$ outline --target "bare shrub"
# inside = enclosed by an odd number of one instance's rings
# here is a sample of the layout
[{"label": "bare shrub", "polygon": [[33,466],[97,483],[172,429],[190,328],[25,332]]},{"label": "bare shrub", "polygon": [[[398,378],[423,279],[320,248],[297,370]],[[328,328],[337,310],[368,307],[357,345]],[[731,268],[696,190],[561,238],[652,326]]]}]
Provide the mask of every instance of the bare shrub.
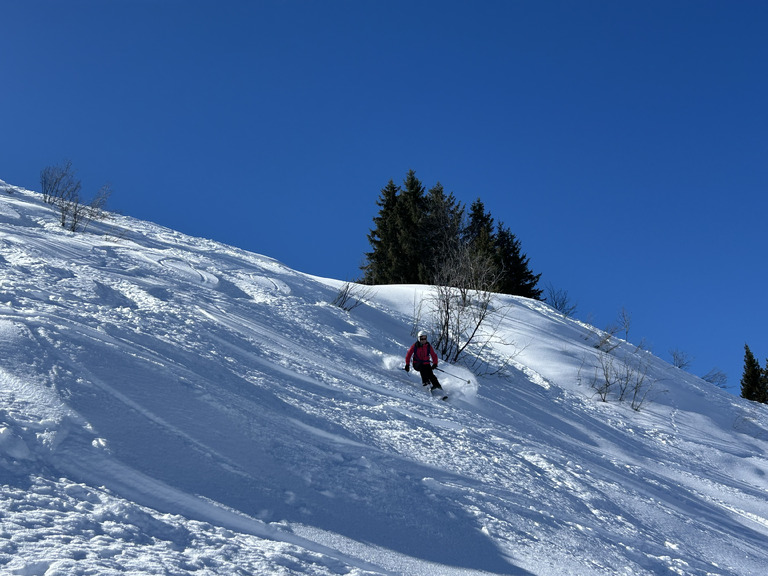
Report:
[{"label": "bare shrub", "polygon": [[332,304],[348,312],[367,302],[370,298],[372,294],[372,288],[349,282],[345,282],[339,290]]},{"label": "bare shrub", "polygon": [[[628,341],[631,324],[631,316],[624,307],[622,308],[617,317],[616,321],[611,323],[602,331],[595,329],[591,332],[597,337],[597,343],[593,346],[599,350],[610,353],[618,347],[620,342],[615,336],[620,332],[624,332],[624,339]],[[645,347],[642,343],[638,348]]]},{"label": "bare shrub", "polygon": [[631,315],[623,306],[617,317],[617,323],[620,329],[623,330],[625,336],[625,340],[629,341],[629,334],[631,326]]},{"label": "bare shrub", "polygon": [[702,378],[702,379],[723,389],[727,388],[727,375],[723,371],[716,367],[714,367],[706,374]]},{"label": "bare shrub", "polygon": [[105,184],[100,189],[88,205],[87,214],[88,222],[93,221],[103,220],[107,218],[106,205],[112,193],[112,189],[110,184]]},{"label": "bare shrub", "polygon": [[597,336],[598,340],[594,347],[604,352],[611,352],[618,346],[620,342],[614,338],[619,329],[618,325],[613,324],[609,324],[604,331],[595,330],[594,333]]},{"label": "bare shrub", "polygon": [[57,166],[49,166],[43,169],[40,174],[41,184],[41,190],[44,202],[55,205],[62,199],[70,199],[74,197],[79,197],[79,193],[81,188],[81,182],[75,176],[72,166],[71,161],[67,161],[63,165]]},{"label": "bare shrub", "polygon": [[[486,375],[503,373],[519,352],[514,343],[506,342],[501,335],[500,326],[509,308],[492,290],[498,278],[497,273],[487,257],[465,247],[457,247],[453,250],[444,251],[442,264],[436,272],[433,286],[420,301],[414,301],[414,319],[412,330],[413,335],[421,328],[427,329],[431,335],[430,340],[437,353],[449,363],[460,362],[474,371]],[[515,353],[503,355],[494,351],[497,345],[515,348]]]},{"label": "bare shrub", "polygon": [[684,370],[688,368],[692,362],[693,358],[685,352],[676,348],[668,351],[672,359],[672,364],[676,367]]},{"label": "bare shrub", "polygon": [[633,379],[631,389],[631,406],[634,411],[639,411],[644,404],[648,395],[653,387],[653,382],[646,382],[648,366],[646,365],[641,371],[639,370],[633,373]]},{"label": "bare shrub", "polygon": [[547,295],[545,301],[564,316],[567,318],[573,315],[577,309],[577,305],[570,302],[569,296],[567,291],[562,289],[556,289],[551,283],[546,286]]},{"label": "bare shrub", "polygon": [[111,188],[108,184],[101,187],[97,194],[91,201],[86,203],[81,196],[81,182],[75,176],[70,160],[62,165],[45,167],[41,172],[41,189],[44,201],[58,208],[60,217],[60,225],[72,231],[84,231],[91,221],[104,219],[106,214],[104,209],[107,201],[111,194]]},{"label": "bare shrub", "polygon": [[[649,365],[636,358],[620,361],[611,355],[606,353],[601,353],[598,358],[598,364],[594,370],[594,375],[590,384],[602,402],[606,402],[614,392],[619,402],[629,401],[632,409],[636,411],[640,410],[653,386],[653,383],[648,381]],[[578,374],[581,379],[581,367]]]},{"label": "bare shrub", "polygon": [[488,257],[464,248],[455,251],[439,269],[436,275],[433,291],[427,300],[434,331],[433,344],[440,355],[450,362],[456,362],[460,356],[473,342],[492,311],[493,293],[490,291],[499,277]]},{"label": "bare shrub", "polygon": [[614,374],[613,357],[602,353],[599,357],[599,367],[595,367],[595,375],[592,381],[592,387],[596,392],[602,401],[606,402],[609,394],[615,385]]}]

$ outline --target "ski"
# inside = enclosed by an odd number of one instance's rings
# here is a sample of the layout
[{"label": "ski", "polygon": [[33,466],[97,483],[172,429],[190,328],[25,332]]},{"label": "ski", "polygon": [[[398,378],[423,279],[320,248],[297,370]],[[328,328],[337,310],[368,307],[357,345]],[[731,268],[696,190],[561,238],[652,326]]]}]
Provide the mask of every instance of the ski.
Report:
[{"label": "ski", "polygon": [[[437,389],[440,394],[440,396],[436,396],[435,393],[435,389],[430,387],[429,390],[430,396],[434,397],[438,397],[440,400],[447,401],[449,398],[442,387]],[[427,384],[422,383],[422,386],[427,386]]]},{"label": "ski", "polygon": [[448,394],[447,396],[442,388],[437,389],[438,395],[436,396],[435,393],[435,389],[434,388],[430,389],[430,391],[431,396],[440,398],[441,400],[446,401],[448,400]]}]

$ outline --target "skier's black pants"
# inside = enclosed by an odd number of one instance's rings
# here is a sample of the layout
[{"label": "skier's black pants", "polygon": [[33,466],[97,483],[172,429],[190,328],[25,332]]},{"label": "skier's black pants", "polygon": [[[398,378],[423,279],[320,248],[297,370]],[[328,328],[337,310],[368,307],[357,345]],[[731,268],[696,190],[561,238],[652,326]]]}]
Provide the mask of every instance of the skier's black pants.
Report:
[{"label": "skier's black pants", "polygon": [[433,388],[442,388],[436,376],[435,376],[431,365],[426,364],[426,365],[419,367],[414,365],[414,369],[420,373],[423,385],[431,384]]}]

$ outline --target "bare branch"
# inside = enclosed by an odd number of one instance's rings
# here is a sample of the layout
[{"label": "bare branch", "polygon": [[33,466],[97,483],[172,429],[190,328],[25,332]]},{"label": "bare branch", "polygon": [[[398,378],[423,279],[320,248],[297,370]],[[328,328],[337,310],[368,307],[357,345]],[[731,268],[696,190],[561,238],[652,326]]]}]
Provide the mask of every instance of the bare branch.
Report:
[{"label": "bare branch", "polygon": [[575,312],[577,308],[577,304],[571,304],[567,290],[557,289],[550,283],[546,286],[547,294],[545,301],[562,314],[565,318],[572,316]]},{"label": "bare branch", "polygon": [[349,312],[368,301],[372,294],[372,288],[348,282],[346,282],[340,289],[332,303],[334,305],[339,307],[348,312]]},{"label": "bare branch", "polygon": [[685,352],[676,348],[668,351],[672,358],[672,364],[676,367],[684,370],[688,368],[692,362],[693,358]]}]

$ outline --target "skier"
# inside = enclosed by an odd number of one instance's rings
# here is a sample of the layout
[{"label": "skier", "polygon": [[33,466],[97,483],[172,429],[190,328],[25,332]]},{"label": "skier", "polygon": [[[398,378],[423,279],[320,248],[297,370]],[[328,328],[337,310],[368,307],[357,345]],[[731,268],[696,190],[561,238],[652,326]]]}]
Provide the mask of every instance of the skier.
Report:
[{"label": "skier", "polygon": [[423,330],[418,332],[418,339],[409,349],[405,358],[405,370],[409,372],[411,360],[413,356],[413,366],[416,371],[420,373],[423,386],[431,385],[430,390],[443,389],[433,371],[438,365],[438,358],[436,353],[428,341],[427,333]]}]

